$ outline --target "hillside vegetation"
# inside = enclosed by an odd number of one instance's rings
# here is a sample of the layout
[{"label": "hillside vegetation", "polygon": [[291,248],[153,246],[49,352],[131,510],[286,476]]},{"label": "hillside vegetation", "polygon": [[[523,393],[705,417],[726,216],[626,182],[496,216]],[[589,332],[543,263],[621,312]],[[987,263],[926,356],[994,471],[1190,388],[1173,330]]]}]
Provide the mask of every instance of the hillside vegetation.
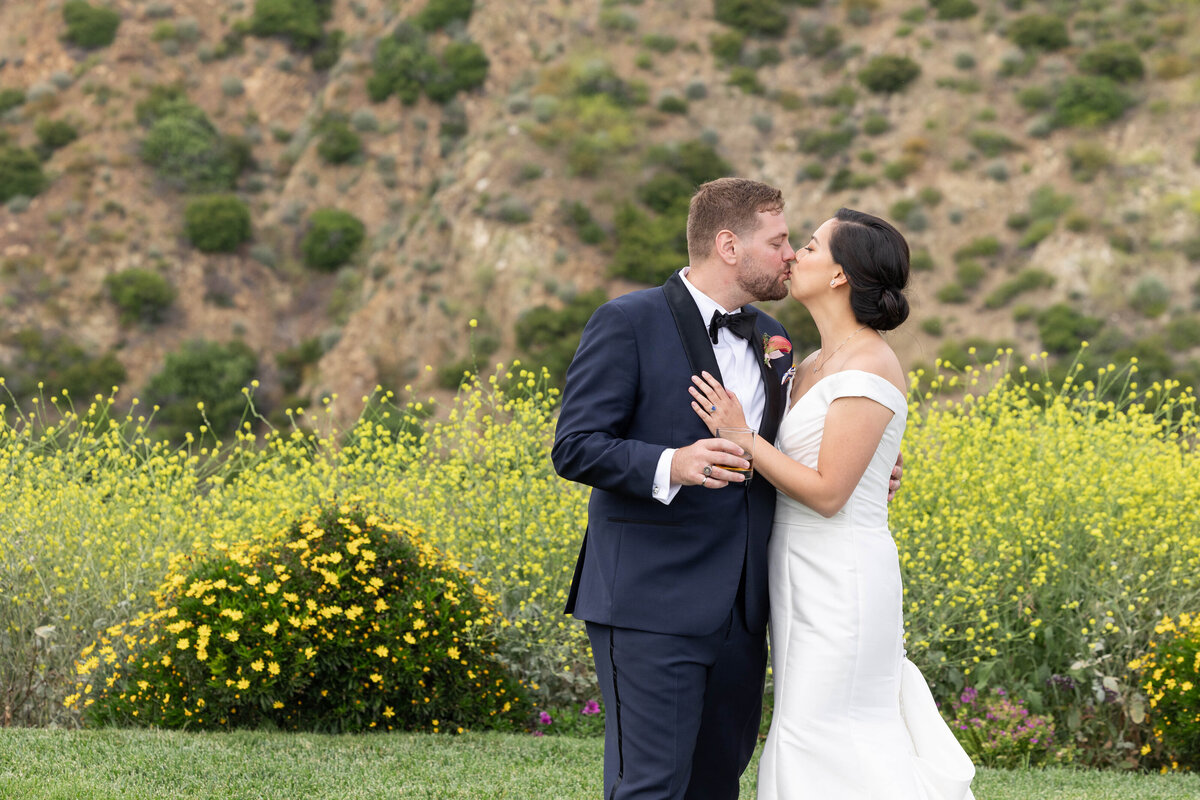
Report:
[{"label": "hillside vegetation", "polygon": [[[435,393],[451,389],[474,363],[519,357],[562,372],[589,312],[602,300],[658,281],[686,261],[682,237],[687,198],[697,183],[722,174],[742,174],[783,188],[795,244],[843,204],[895,220],[914,245],[913,320],[892,338],[910,365],[966,361],[970,347],[1072,355],[1084,338],[1094,365],[1137,355],[1143,381],[1172,375],[1194,385],[1200,372],[1200,284],[1200,5],[1184,0],[754,0],[500,3],[465,0],[11,0],[0,7],[0,373],[19,404],[66,387],[74,398],[111,390],[163,407],[162,421],[187,428],[201,400],[215,429],[236,425],[241,388],[256,379],[258,409],[275,419],[336,393],[355,400],[380,384]],[[801,309],[774,305],[802,351],[815,341]]]}]

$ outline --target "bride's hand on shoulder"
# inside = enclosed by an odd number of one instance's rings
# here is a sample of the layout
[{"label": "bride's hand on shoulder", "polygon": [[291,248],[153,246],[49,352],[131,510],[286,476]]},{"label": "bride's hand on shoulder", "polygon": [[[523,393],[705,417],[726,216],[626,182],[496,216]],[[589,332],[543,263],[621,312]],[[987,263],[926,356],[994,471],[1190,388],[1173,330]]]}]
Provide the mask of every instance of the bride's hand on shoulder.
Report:
[{"label": "bride's hand on shoulder", "polygon": [[704,371],[700,376],[692,376],[693,386],[688,388],[693,398],[691,406],[714,436],[718,427],[747,427],[744,411],[736,395],[728,390],[708,372]]}]

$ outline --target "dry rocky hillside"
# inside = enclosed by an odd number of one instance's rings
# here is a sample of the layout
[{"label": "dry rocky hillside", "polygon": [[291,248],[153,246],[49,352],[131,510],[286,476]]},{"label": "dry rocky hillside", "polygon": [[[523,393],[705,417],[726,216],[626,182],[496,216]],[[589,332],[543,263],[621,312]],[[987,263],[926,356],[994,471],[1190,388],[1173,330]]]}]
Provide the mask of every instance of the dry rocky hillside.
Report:
[{"label": "dry rocky hillside", "polygon": [[[679,1],[261,0],[4,0],[0,5],[0,148],[0,370],[19,401],[35,393],[38,378],[88,393],[119,381],[123,395],[193,406],[207,387],[258,377],[260,405],[274,412],[337,392],[352,404],[378,384],[443,393],[474,351],[485,364],[518,356],[560,367],[595,302],[651,283],[682,262],[680,200],[697,180],[730,172],[782,186],[796,243],[841,205],[893,218],[914,245],[913,319],[892,338],[910,365],[958,357],[968,344],[1071,353],[1087,337],[1105,358],[1137,353],[1150,372],[1195,381],[1200,350],[1200,5],[1186,0],[731,0]],[[339,209],[362,221],[363,240],[355,248],[352,228],[322,229],[320,209]],[[814,344],[800,312],[775,305],[801,347]],[[185,360],[181,355],[197,340],[245,344]]]}]

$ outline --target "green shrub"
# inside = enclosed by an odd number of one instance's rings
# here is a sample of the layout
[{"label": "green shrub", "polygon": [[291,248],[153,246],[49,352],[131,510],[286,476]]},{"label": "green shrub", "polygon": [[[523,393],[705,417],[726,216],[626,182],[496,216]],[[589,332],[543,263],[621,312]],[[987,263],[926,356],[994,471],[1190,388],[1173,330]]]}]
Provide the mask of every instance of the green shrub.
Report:
[{"label": "green shrub", "polygon": [[830,129],[802,129],[796,132],[797,148],[803,153],[815,155],[827,159],[831,158],[843,152],[849,148],[857,134],[856,130],[852,125],[844,124],[836,128]]},{"label": "green shrub", "polygon": [[1055,281],[1051,275],[1043,270],[1035,268],[1029,268],[1022,271],[1015,277],[1003,282],[990,293],[985,299],[985,307],[992,309],[1000,308],[1006,305],[1015,297],[1023,293],[1053,286]]},{"label": "green shrub", "polygon": [[920,75],[921,71],[920,65],[907,57],[895,55],[882,55],[872,58],[858,74],[859,80],[872,92],[889,94],[902,91]]},{"label": "green shrub", "polygon": [[1034,248],[1056,230],[1057,222],[1054,218],[1043,218],[1035,221],[1029,226],[1018,242],[1018,246],[1022,249],[1027,249]]},{"label": "green shrub", "polygon": [[574,356],[583,329],[593,312],[608,299],[604,289],[596,289],[576,296],[566,303],[562,309],[554,309],[545,305],[538,306],[522,313],[515,326],[517,345],[532,362],[544,365],[559,384],[563,382],[567,368]]},{"label": "green shrub", "polygon": [[923,205],[930,208],[934,208],[940,204],[944,198],[943,192],[935,186],[927,186],[921,188],[918,192],[918,198]]},{"label": "green shrub", "polygon": [[1145,69],[1137,48],[1128,42],[1104,42],[1089,50],[1080,57],[1078,64],[1081,71],[1093,75],[1107,77],[1119,83],[1141,80],[1144,76]]},{"label": "green shrub", "polygon": [[1039,313],[1036,320],[1040,338],[1045,349],[1052,353],[1059,354],[1073,353],[1078,349],[1081,342],[1090,338],[1101,330],[1102,323],[1100,319],[1084,315],[1071,306],[1063,303],[1058,303],[1047,308]]},{"label": "green shrub", "polygon": [[1193,315],[1180,317],[1170,320],[1167,325],[1165,333],[1167,345],[1174,351],[1185,351],[1200,346],[1200,318]]},{"label": "green shrub", "polygon": [[104,285],[120,313],[121,322],[125,324],[135,323],[156,324],[162,321],[177,295],[176,291],[162,275],[154,271],[138,268],[132,268],[105,276]]},{"label": "green shrub", "polygon": [[499,204],[494,213],[496,219],[507,224],[521,224],[532,220],[532,211],[527,203],[516,198],[506,197]]},{"label": "green shrub", "polygon": [[959,304],[967,302],[968,296],[963,286],[956,282],[952,282],[944,285],[938,289],[935,295],[939,302],[950,304]]},{"label": "green shrub", "polygon": [[1071,43],[1065,23],[1060,17],[1048,14],[1029,14],[1013,20],[1008,29],[1008,37],[1023,50],[1057,51],[1066,47]]},{"label": "green shrub", "polygon": [[863,132],[871,136],[876,136],[891,130],[891,124],[886,115],[876,112],[869,112],[864,119],[862,125]]},{"label": "green shrub", "polygon": [[148,96],[135,105],[135,115],[138,123],[144,127],[149,127],[160,118],[171,115],[190,116],[199,119],[207,119],[202,109],[190,103],[182,86],[178,84],[156,84],[150,88]]},{"label": "green shrub", "polygon": [[717,21],[748,35],[782,37],[786,32],[788,19],[782,0],[714,0],[715,17]]},{"label": "green shrub", "polygon": [[437,59],[429,50],[425,34],[414,26],[402,23],[395,29],[390,37],[383,38],[377,45],[373,58],[373,72],[367,82],[367,90],[372,102],[381,102],[394,93],[406,105],[412,105],[417,101],[427,80],[439,69]]},{"label": "green shrub", "polygon": [[1106,147],[1100,142],[1088,140],[1074,142],[1068,146],[1067,153],[1071,174],[1074,179],[1081,182],[1090,182],[1101,172],[1107,169],[1112,164],[1112,156]]},{"label": "green shrub", "polygon": [[686,226],[686,212],[652,216],[631,203],[626,203],[618,207],[614,220],[614,230],[617,246],[610,268],[610,274],[646,284],[659,285],[673,272],[687,263]]},{"label": "green shrub", "polygon": [[972,290],[978,287],[987,274],[986,266],[971,257],[956,261],[955,276],[958,282],[964,289]]},{"label": "green shrub", "polygon": [[365,227],[359,219],[347,212],[331,208],[315,210],[310,217],[308,229],[300,243],[304,261],[310,267],[324,271],[332,271],[351,259],[365,238]]},{"label": "green shrub", "polygon": [[68,121],[60,119],[54,120],[44,117],[37,120],[35,127],[35,132],[42,146],[49,151],[57,150],[69,144],[78,138],[78,129]]},{"label": "green shrub", "polygon": [[323,37],[323,21],[321,8],[315,0],[255,0],[254,10],[250,23],[249,31],[256,36],[264,37],[277,36],[288,39],[295,47],[305,50],[312,49]]},{"label": "green shrub", "polygon": [[930,252],[926,249],[917,249],[912,252],[910,260],[910,270],[918,272],[926,272],[935,270],[935,263]]},{"label": "green shrub", "polygon": [[943,323],[940,317],[929,317],[922,321],[920,326],[923,332],[932,336],[941,336],[944,331]]},{"label": "green shrub", "polygon": [[245,343],[238,341],[222,344],[204,340],[194,340],[167,354],[162,369],[150,378],[143,392],[148,404],[160,406],[154,418],[154,424],[165,437],[175,441],[183,440],[190,434],[199,437],[202,426],[206,426],[211,435],[222,436],[232,433],[242,419],[247,405],[241,390],[252,382],[257,370],[257,357]]},{"label": "green shrub", "polygon": [[67,0],[62,7],[62,16],[67,26],[65,38],[72,43],[85,49],[97,49],[111,45],[121,21],[120,15],[107,7],[93,6],[83,0]]},{"label": "green shrub", "polygon": [[1020,149],[1019,145],[1014,142],[1005,134],[997,131],[982,129],[976,129],[969,133],[968,138],[973,147],[985,156],[991,158]]},{"label": "green shrub", "polygon": [[375,102],[380,102],[395,92],[405,105],[413,105],[423,90],[434,102],[447,103],[459,92],[476,88],[484,83],[490,63],[481,47],[473,42],[456,40],[449,42],[439,55],[430,50],[426,34],[417,27],[402,22],[393,32],[392,36],[381,41],[376,49],[373,61],[374,72],[368,79],[367,86],[369,97]]},{"label": "green shrub", "polygon": [[1027,229],[1032,221],[1031,215],[1027,212],[1023,211],[1019,211],[1011,213],[1006,219],[1006,226],[1011,229],[1017,231],[1022,231]]},{"label": "green shrub", "polygon": [[1094,76],[1070,76],[1055,99],[1054,118],[1055,124],[1071,126],[1096,126],[1119,119],[1133,103],[1132,97],[1124,91],[1110,78]]},{"label": "green shrub", "polygon": [[688,113],[689,107],[688,103],[685,99],[674,93],[666,93],[660,99],[657,107],[661,112],[685,115]]},{"label": "green shrub", "polygon": [[1183,241],[1181,249],[1185,257],[1192,263],[1200,262],[1200,235],[1195,235],[1188,238]]},{"label": "green shrub", "polygon": [[678,39],[673,36],[655,33],[653,34],[648,34],[642,37],[642,45],[648,49],[661,54],[667,54],[673,52],[678,45]]},{"label": "green shrub", "polygon": [[207,729],[247,727],[338,733],[393,729],[455,732],[470,727],[513,729],[528,713],[521,686],[497,663],[494,642],[495,602],[470,574],[424,541],[424,533],[409,524],[396,524],[353,505],[328,504],[295,520],[282,536],[258,532],[248,541],[206,558],[181,561],[157,595],[159,608],[102,637],[94,649],[105,657],[88,679],[108,687],[85,712],[92,723]]},{"label": "green shrub", "polygon": [[317,71],[327,71],[335,65],[340,58],[345,36],[344,32],[340,30],[333,30],[323,35],[312,52],[311,60],[313,69]]},{"label": "green shrub", "polygon": [[21,105],[25,102],[26,96],[24,90],[13,88],[0,89],[0,116],[8,111]]},{"label": "green shrub", "polygon": [[856,173],[848,167],[843,167],[836,171],[828,183],[826,189],[831,192],[868,188],[876,182],[876,178],[870,174],[862,173]]},{"label": "green shrub", "polygon": [[956,262],[973,258],[989,258],[999,255],[1002,251],[1002,245],[995,236],[990,235],[976,238],[954,251],[953,257]]},{"label": "green shrub", "polygon": [[1135,286],[1129,301],[1130,307],[1147,317],[1153,318],[1161,315],[1168,307],[1172,296],[1171,291],[1161,280],[1151,274],[1141,278]]},{"label": "green shrub", "polygon": [[[677,146],[656,150],[651,156],[651,160],[677,173],[693,188],[717,178],[733,175],[733,166],[721,156],[713,146],[700,139],[685,140]],[[691,192],[687,193],[689,200]]]},{"label": "green shrub", "polygon": [[144,161],[157,169],[160,177],[173,187],[194,192],[229,190],[234,187],[240,174],[251,162],[249,145],[239,138],[222,136],[200,110],[188,103],[166,105],[163,110],[168,112],[153,121],[141,147],[141,155]]},{"label": "green shrub", "polygon": [[1193,613],[1181,613],[1176,619],[1165,615],[1156,625],[1147,652],[1129,663],[1129,669],[1137,675],[1140,681],[1139,687],[1148,699],[1150,724],[1152,734],[1150,747],[1156,760],[1166,769],[1194,770],[1200,767],[1200,720],[1195,709],[1200,708],[1200,617]]},{"label": "green shrub", "polygon": [[971,0],[929,0],[930,6],[936,9],[938,20],[957,20],[969,18],[978,13],[978,6]]},{"label": "green shrub", "polygon": [[19,405],[26,405],[28,401],[42,394],[53,396],[65,390],[71,398],[93,398],[98,393],[107,394],[126,379],[126,370],[112,352],[97,357],[86,351],[70,336],[45,332],[36,328],[24,328],[4,337],[4,342],[15,356],[9,364],[0,364],[0,373],[5,379],[5,388],[12,393]]},{"label": "green shrub", "polygon": [[362,143],[360,138],[345,121],[338,119],[331,119],[324,122],[320,127],[321,134],[317,147],[318,154],[325,163],[332,164],[341,164],[351,161],[362,153]]},{"label": "green shrub", "polygon": [[637,188],[638,199],[647,206],[657,212],[664,213],[680,202],[688,203],[697,186],[675,171],[661,171]]},{"label": "green shrub", "polygon": [[1055,94],[1049,88],[1034,85],[1022,88],[1017,94],[1018,103],[1028,111],[1040,111],[1048,109],[1054,104]]},{"label": "green shrub", "polygon": [[195,247],[204,252],[234,252],[244,242],[251,238],[251,221],[249,207],[234,195],[209,195],[195,198],[189,201],[185,210],[185,234]]},{"label": "green shrub", "polygon": [[723,31],[711,34],[709,39],[710,51],[718,64],[728,67],[737,64],[740,60],[746,36],[737,31]]},{"label": "green shrub", "polygon": [[569,223],[575,230],[581,241],[587,244],[596,245],[606,240],[607,236],[605,231],[593,217],[589,208],[579,200],[568,203],[564,200],[563,211]]},{"label": "green shrub", "polygon": [[439,62],[439,68],[425,86],[426,93],[434,102],[447,103],[459,92],[477,88],[485,82],[490,63],[481,47],[474,42],[452,41],[442,51]]},{"label": "green shrub", "polygon": [[758,78],[757,71],[753,67],[742,65],[733,67],[730,71],[727,83],[740,89],[747,94],[756,95],[761,95],[765,93],[765,87]]},{"label": "green shrub", "polygon": [[46,187],[48,180],[42,170],[40,161],[32,151],[0,142],[0,203],[6,203],[15,196],[34,197]]},{"label": "green shrub", "polygon": [[419,29],[429,32],[441,29],[456,21],[467,21],[473,12],[474,0],[430,0],[415,17],[414,22]]},{"label": "green shrub", "polygon": [[610,31],[629,32],[636,30],[637,26],[637,17],[628,12],[613,8],[601,8],[598,22],[601,29]]},{"label": "green shrub", "polygon": [[1071,208],[1075,200],[1070,194],[1059,194],[1050,185],[1041,185],[1033,190],[1029,195],[1030,213],[1034,219],[1051,218],[1057,218]]}]

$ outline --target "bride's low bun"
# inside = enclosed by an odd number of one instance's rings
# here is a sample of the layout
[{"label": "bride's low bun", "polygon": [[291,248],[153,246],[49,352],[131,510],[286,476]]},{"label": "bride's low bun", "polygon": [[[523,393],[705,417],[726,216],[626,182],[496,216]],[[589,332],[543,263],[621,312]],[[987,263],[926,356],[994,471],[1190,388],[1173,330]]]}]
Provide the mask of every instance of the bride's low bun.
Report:
[{"label": "bride's low bun", "polygon": [[909,247],[903,236],[888,222],[865,213],[843,208],[834,216],[838,221],[831,238],[830,247],[834,261],[841,266],[849,284],[851,307],[858,322],[877,330],[893,330],[909,317],[909,303],[904,294],[909,278]]}]

